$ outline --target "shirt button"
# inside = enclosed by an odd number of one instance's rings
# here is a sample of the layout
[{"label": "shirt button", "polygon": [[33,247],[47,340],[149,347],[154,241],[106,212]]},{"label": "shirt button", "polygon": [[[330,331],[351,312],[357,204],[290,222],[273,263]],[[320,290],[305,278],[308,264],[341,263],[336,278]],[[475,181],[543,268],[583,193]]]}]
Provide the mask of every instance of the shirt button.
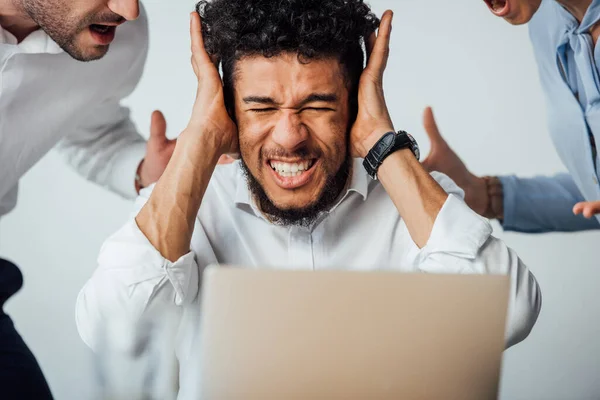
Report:
[{"label": "shirt button", "polygon": [[594,176],[593,179],[592,178],[594,184],[597,185],[598,185],[598,181],[597,177]]}]

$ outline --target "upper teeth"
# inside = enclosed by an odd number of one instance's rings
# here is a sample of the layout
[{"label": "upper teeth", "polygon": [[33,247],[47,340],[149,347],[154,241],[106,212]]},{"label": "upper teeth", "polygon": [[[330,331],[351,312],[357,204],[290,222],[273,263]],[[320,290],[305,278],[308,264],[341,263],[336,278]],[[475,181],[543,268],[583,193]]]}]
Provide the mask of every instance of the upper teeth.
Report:
[{"label": "upper teeth", "polygon": [[280,175],[286,177],[296,176],[300,175],[305,171],[309,169],[312,165],[312,161],[308,160],[310,161],[306,161],[295,163],[288,163],[276,161],[271,161],[270,164],[273,169]]}]

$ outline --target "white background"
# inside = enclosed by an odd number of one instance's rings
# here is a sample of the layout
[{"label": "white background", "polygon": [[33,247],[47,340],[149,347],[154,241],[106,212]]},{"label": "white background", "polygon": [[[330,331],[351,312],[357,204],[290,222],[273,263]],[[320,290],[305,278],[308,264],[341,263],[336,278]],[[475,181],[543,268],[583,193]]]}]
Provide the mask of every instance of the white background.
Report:
[{"label": "white background", "polygon": [[[372,0],[371,4],[379,14],[387,7],[395,10],[392,50],[385,85],[388,102],[396,126],[414,133],[426,154],[429,147],[421,125],[421,110],[428,104],[433,106],[443,133],[472,170],[479,174],[552,174],[564,170],[547,135],[543,100],[526,27],[513,27],[491,15],[482,1],[404,0]],[[1,254],[19,264],[25,276],[25,288],[9,302],[8,311],[14,318],[18,328],[37,356],[57,399],[87,399],[92,397],[90,353],[77,335],[74,319],[74,303],[78,292],[95,267],[95,259],[102,242],[124,222],[132,204],[77,177],[56,154],[51,153],[23,178],[18,209],[2,220],[0,232]],[[495,233],[513,247],[536,275],[543,291],[543,309],[532,334],[525,342],[504,353],[501,399],[591,399],[600,397],[600,305],[596,294],[600,279],[599,265],[594,256],[600,237],[600,233],[528,235],[504,233],[498,228]],[[151,44],[149,59],[142,82],[127,103],[141,132],[147,136],[151,111],[161,108],[169,123],[169,135],[174,136],[186,126],[195,92],[195,80],[189,64],[188,14],[193,8],[195,0],[147,0],[145,4],[150,18]]]}]

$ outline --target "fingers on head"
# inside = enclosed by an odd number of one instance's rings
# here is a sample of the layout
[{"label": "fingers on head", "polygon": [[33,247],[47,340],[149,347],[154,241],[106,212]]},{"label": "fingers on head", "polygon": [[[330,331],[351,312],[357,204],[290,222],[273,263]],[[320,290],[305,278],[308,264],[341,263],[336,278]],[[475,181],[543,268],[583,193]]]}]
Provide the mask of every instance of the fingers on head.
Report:
[{"label": "fingers on head", "polygon": [[369,60],[367,66],[375,76],[382,78],[387,62],[389,55],[389,45],[391,29],[391,21],[393,14],[389,9],[383,16],[375,39],[373,43],[374,34],[370,36],[367,41],[367,49],[371,48],[369,55]]}]

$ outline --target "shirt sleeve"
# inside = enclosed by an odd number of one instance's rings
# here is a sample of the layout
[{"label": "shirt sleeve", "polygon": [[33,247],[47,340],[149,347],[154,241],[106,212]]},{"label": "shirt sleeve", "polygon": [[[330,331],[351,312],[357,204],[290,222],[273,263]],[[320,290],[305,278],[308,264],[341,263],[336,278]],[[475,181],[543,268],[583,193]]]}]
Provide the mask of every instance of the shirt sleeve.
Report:
[{"label": "shirt sleeve", "polygon": [[[199,269],[194,252],[191,251],[175,262],[171,262],[163,257],[148,240],[138,227],[135,218],[148,199],[153,187],[143,189],[135,203],[135,209],[129,221],[103,244],[99,256],[97,269],[79,293],[76,304],[76,322],[79,333],[84,342],[92,349],[97,349],[107,325],[123,323],[134,325],[143,317],[147,321],[155,321],[163,318],[167,306],[177,315],[179,306],[191,303],[199,293]],[[196,222],[194,234],[202,234],[202,227]]]},{"label": "shirt sleeve", "polygon": [[440,174],[434,174],[435,178],[450,195],[436,218],[428,243],[421,249],[416,252],[415,262],[420,271],[431,273],[480,274],[507,275],[511,278],[506,333],[506,344],[507,348],[525,339],[535,324],[541,308],[541,292],[534,276],[520,259],[515,252],[498,239],[492,236],[492,229],[488,220],[484,219],[469,208],[462,199],[462,192],[447,176]]},{"label": "shirt sleeve", "polygon": [[585,200],[570,175],[565,173],[550,177],[538,177],[525,179],[514,176],[508,176],[500,177],[503,186],[504,198],[504,219],[502,223],[504,230],[530,233],[583,231],[582,230],[600,229],[600,224],[597,219],[587,219],[580,215],[574,215],[572,209],[575,204]]},{"label": "shirt sleeve", "polygon": [[[82,124],[73,131],[67,134],[57,147],[70,165],[82,176],[124,197],[133,199],[137,194],[135,190],[135,176],[137,169],[145,154],[146,141],[138,132],[130,117],[129,109],[120,104],[123,99],[131,94],[141,79],[148,52],[148,37],[147,20],[142,8],[141,20],[135,22],[142,25],[143,32],[137,35],[132,50],[137,55],[123,75],[123,79],[113,82],[107,96],[91,107]],[[126,63],[127,59],[120,62]]]}]

